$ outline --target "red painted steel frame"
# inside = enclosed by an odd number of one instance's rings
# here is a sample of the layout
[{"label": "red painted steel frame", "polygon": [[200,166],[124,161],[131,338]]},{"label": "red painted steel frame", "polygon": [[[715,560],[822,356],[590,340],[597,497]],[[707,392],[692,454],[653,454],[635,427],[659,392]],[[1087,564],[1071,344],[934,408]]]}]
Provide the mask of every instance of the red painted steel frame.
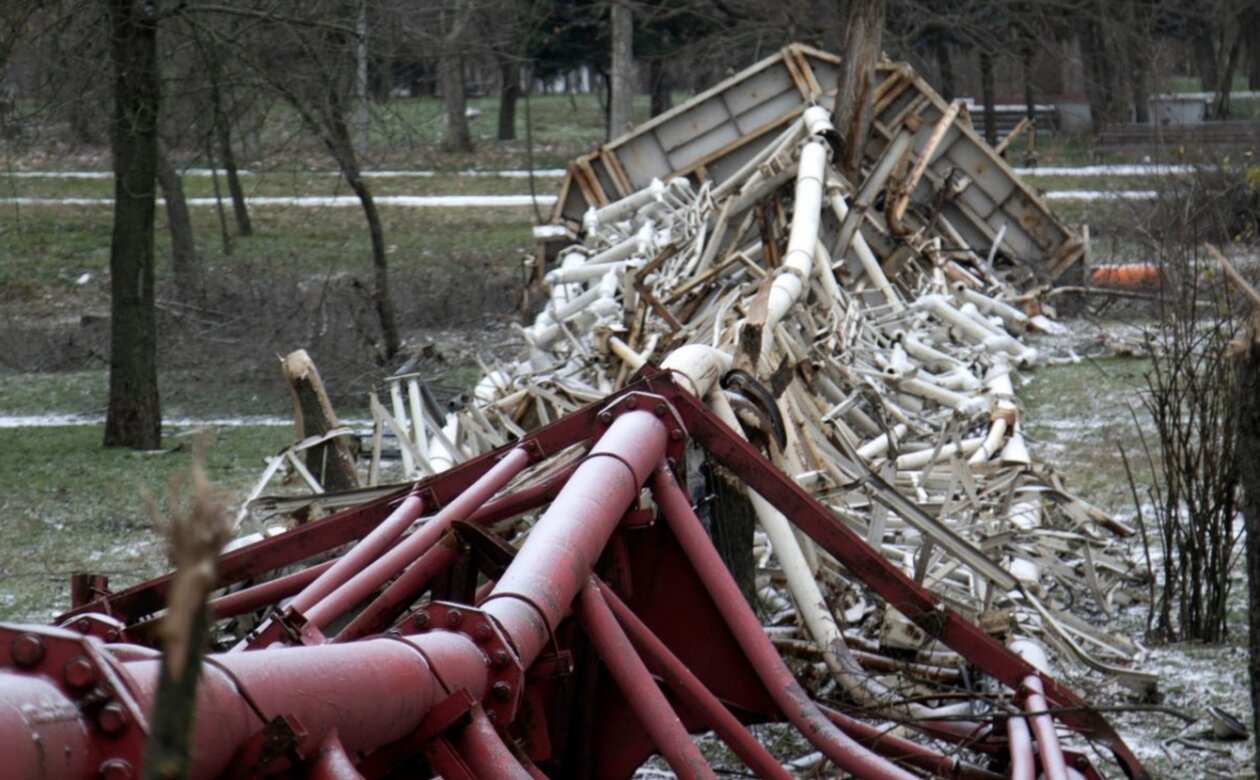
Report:
[{"label": "red painted steel frame", "polygon": [[[394,541],[419,508],[485,525],[552,502],[495,582],[481,586],[478,606],[433,602],[399,622],[396,637],[357,639],[358,629],[338,638],[345,643],[267,649],[208,657],[199,699],[195,776],[220,777],[228,765],[258,754],[267,743],[290,745],[266,767],[293,777],[380,777],[406,759],[457,776],[541,776],[506,746],[504,739],[519,740],[536,760],[558,760],[566,721],[555,714],[592,697],[543,669],[563,669],[578,635],[569,614],[580,592],[588,635],[643,694],[605,691],[598,700],[621,708],[577,724],[619,754],[607,763],[619,772],[641,760],[651,744],[624,712],[627,697],[643,712],[664,717],[660,692],[644,680],[644,660],[676,694],[687,728],[712,727],[765,777],[783,773],[731,715],[751,721],[787,716],[832,757],[865,777],[909,777],[868,750],[869,745],[927,771],[980,778],[990,774],[910,743],[880,736],[869,726],[816,708],[783,665],[718,558],[664,457],[676,468],[688,434],[789,518],[881,597],[995,679],[1026,693],[1024,707],[1039,712],[1065,707],[1056,720],[1110,747],[1130,777],[1146,777],[1145,771],[1102,717],[905,577],[662,372],[650,368],[625,391],[524,437],[516,442],[393,495],[223,555],[218,584],[224,586],[299,563],[366,536],[343,562],[321,564],[216,600],[216,614],[256,607],[267,596],[287,596],[308,587],[309,608],[328,619],[372,591],[352,584],[366,570],[414,571],[434,552],[435,530]],[[60,630],[0,626],[0,753],[17,779],[92,777],[137,762],[159,665],[149,652]],[[78,606],[64,617],[104,611],[131,625],[162,610],[169,575]],[[595,442],[586,458],[490,501],[507,476],[588,439]],[[364,630],[372,630],[419,595],[435,564],[385,591]],[[678,730],[653,728],[655,742],[684,762],[695,748]],[[667,524],[654,526],[638,507],[641,488],[648,479]],[[1017,727],[1011,743],[1016,767],[1031,759],[1031,735]],[[1049,715],[1034,715],[1038,741],[1050,745],[1054,724]],[[48,717],[14,716],[37,699]],[[588,584],[597,565],[611,584],[597,590]],[[662,595],[691,613],[662,608]],[[760,677],[765,686],[719,676]],[[671,594],[659,577],[688,589]],[[350,585],[334,605],[319,605]],[[686,629],[669,622],[686,616]]]}]

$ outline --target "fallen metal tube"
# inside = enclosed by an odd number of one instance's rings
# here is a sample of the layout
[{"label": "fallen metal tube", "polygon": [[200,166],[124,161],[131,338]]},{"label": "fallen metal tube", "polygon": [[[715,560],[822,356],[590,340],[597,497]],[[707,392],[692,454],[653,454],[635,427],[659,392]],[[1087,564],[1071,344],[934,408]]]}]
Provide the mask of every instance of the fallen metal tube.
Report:
[{"label": "fallen metal tube", "polygon": [[790,776],[770,754],[682,662],[617,596],[601,583],[600,591],[616,618],[646,662],[683,702],[703,716],[714,731],[750,769],[766,780],[790,780]]},{"label": "fallen metal tube", "polygon": [[681,778],[715,778],[715,775],[653,679],[601,594],[596,581],[592,578],[579,594],[576,606],[577,616],[599,656],[652,741],[675,774]]},{"label": "fallen metal tube", "polygon": [[633,409],[616,417],[539,521],[490,596],[482,604],[486,612],[498,621],[509,635],[523,666],[529,666],[552,638],[616,526],[653,469],[661,462],[669,434],[663,420],[652,412]]},{"label": "fallen metal tube", "polygon": [[357,544],[344,554],[338,557],[331,567],[294,597],[291,603],[292,608],[303,613],[349,579],[374,560],[424,512],[424,500],[418,495],[408,495],[392,513]]},{"label": "fallen metal tube", "polygon": [[1025,692],[1024,711],[1031,714],[1032,730],[1038,744],[1038,754],[1043,772],[1047,780],[1069,780],[1068,770],[1053,720],[1047,711],[1048,707],[1041,679],[1035,675],[1030,675],[1023,680],[1022,686]]},{"label": "fallen metal tube", "polygon": [[530,780],[533,776],[507,746],[481,707],[475,705],[470,712],[470,722],[455,736],[453,743],[460,757],[477,778],[490,778],[508,780]]},{"label": "fallen metal tube", "polygon": [[527,466],[531,456],[523,449],[517,448],[508,453],[479,479],[409,537],[385,554],[377,558],[304,612],[307,622],[317,627],[326,625],[360,601],[428,549],[448,530],[452,521],[465,519]]},{"label": "fallen metal tube", "polygon": [[1024,718],[1018,715],[1013,715],[1007,719],[1006,726],[1010,764],[1007,775],[1012,780],[1035,780],[1036,774],[1036,767],[1032,744],[1032,738]]},{"label": "fallen metal tube", "polygon": [[687,498],[667,469],[654,471],[650,486],[665,518],[768,692],[784,714],[812,744],[843,769],[861,778],[893,778],[909,780],[914,776],[865,749],[830,723],[793,677],[772,645],[709,541]]},{"label": "fallen metal tube", "polygon": [[963,761],[955,756],[948,756],[891,733],[886,729],[880,728],[849,717],[828,707],[821,707],[823,713],[840,729],[863,745],[889,759],[941,777],[965,780],[998,780],[1001,775]]}]

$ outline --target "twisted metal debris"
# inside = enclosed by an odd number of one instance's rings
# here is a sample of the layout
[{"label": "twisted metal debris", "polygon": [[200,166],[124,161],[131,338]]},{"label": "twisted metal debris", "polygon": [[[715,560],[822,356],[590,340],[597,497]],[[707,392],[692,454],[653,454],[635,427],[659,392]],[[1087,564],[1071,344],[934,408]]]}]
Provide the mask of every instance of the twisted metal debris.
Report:
[{"label": "twisted metal debris", "polygon": [[[839,143],[827,110],[837,60],[797,45],[572,165],[546,236],[560,245],[543,280],[546,308],[522,333],[529,347],[517,362],[488,367],[469,404],[441,419],[415,382],[395,384],[394,414],[374,402],[379,435],[392,430],[417,481],[315,522],[224,552],[210,609],[218,641],[201,694],[194,745],[194,776],[383,777],[416,774],[449,777],[627,776],[654,752],[680,777],[716,776],[691,734],[710,731],[754,774],[774,778],[830,764],[857,777],[1098,777],[1083,743],[1105,747],[1131,778],[1146,771],[1102,717],[1054,679],[1053,664],[1082,662],[1144,690],[1155,680],[1128,665],[1139,648],[1091,626],[1129,574],[1125,527],[1074,496],[1025,448],[1015,370],[1036,360],[1022,333],[1056,327],[1039,308],[1036,288],[1070,271],[1082,245],[974,134],[958,104],[948,106],[903,66],[885,65],[863,179],[849,182],[831,162]],[[150,648],[163,617],[170,575],[112,594],[98,578],[79,578],[61,628],[0,626],[0,749],[18,778],[128,776],[139,764],[157,665]],[[731,574],[742,562],[713,544],[734,525],[732,504],[754,516],[759,529],[735,545],[757,564],[747,593]],[[773,754],[744,724],[778,721],[800,740],[788,755]]]}]

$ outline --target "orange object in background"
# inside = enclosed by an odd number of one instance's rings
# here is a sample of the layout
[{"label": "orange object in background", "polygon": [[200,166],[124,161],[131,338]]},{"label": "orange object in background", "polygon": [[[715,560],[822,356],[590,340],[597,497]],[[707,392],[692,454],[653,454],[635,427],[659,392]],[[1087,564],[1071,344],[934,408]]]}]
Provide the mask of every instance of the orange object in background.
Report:
[{"label": "orange object in background", "polygon": [[1089,286],[1137,292],[1153,292],[1163,289],[1163,275],[1158,267],[1149,263],[1116,264],[1092,268],[1089,278]]}]

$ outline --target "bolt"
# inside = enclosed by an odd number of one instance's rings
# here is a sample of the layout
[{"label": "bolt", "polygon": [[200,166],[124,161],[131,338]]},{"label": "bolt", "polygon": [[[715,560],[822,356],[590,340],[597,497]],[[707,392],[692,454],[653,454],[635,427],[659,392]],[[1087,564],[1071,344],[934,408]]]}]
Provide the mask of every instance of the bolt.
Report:
[{"label": "bolt", "polygon": [[452,609],[447,615],[446,620],[448,627],[453,628],[459,626],[463,618],[462,612],[457,609]]},{"label": "bolt", "polygon": [[1074,760],[1074,763],[1077,769],[1083,771],[1089,767],[1089,759],[1084,755],[1077,755]]},{"label": "bolt", "polygon": [[96,682],[96,669],[88,658],[84,656],[76,656],[66,663],[63,672],[65,682],[71,687],[77,689],[86,689]]},{"label": "bolt", "polygon": [[129,716],[125,708],[119,702],[111,702],[103,707],[96,718],[100,728],[105,734],[116,735],[125,730],[129,724]]},{"label": "bolt", "polygon": [[76,629],[81,633],[87,634],[91,627],[91,621],[87,618],[80,618],[76,623]]},{"label": "bolt", "polygon": [[491,637],[492,633],[488,624],[484,623],[480,623],[475,627],[474,635],[477,641],[482,642],[488,641]]},{"label": "bolt", "polygon": [[654,411],[657,416],[664,416],[667,410],[666,406],[663,402],[659,402],[654,406]]},{"label": "bolt", "polygon": [[627,397],[624,401],[624,407],[628,410],[637,408],[637,400],[633,397]]},{"label": "bolt", "polygon": [[131,780],[134,776],[130,763],[121,759],[111,759],[101,764],[99,768],[99,776],[100,780]]},{"label": "bolt", "polygon": [[509,659],[507,652],[503,650],[500,650],[495,652],[492,658],[492,666],[496,669],[500,669],[508,665]]},{"label": "bolt", "polygon": [[684,437],[684,432],[680,429],[675,429],[671,431],[670,438],[674,441],[682,441]]},{"label": "bolt", "polygon": [[32,668],[41,662],[45,654],[45,648],[43,642],[37,635],[27,632],[19,635],[11,642],[11,650],[13,661],[17,666],[24,668]]},{"label": "bolt", "polygon": [[598,419],[600,423],[607,424],[612,421],[612,416],[611,412],[607,411],[603,411],[598,415]]},{"label": "bolt", "polygon": [[509,698],[512,692],[512,688],[510,684],[503,681],[498,681],[492,687],[492,693],[494,697],[500,700],[505,700]]},{"label": "bolt", "polygon": [[420,612],[415,617],[415,622],[418,628],[423,629],[429,625],[430,621],[430,615],[426,612]]},{"label": "bolt", "polygon": [[118,642],[121,636],[119,631],[114,628],[110,628],[106,633],[106,640],[109,642]]}]

